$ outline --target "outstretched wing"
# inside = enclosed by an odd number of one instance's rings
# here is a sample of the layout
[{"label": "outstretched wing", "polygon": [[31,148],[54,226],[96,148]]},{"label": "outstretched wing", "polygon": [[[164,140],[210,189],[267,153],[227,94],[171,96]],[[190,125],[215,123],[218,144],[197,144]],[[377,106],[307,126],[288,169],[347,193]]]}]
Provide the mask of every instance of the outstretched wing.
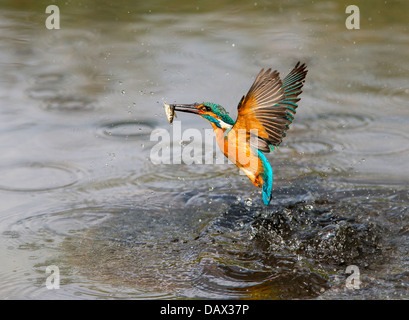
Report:
[{"label": "outstretched wing", "polygon": [[238,117],[236,122],[232,129],[236,134],[240,130],[245,129],[251,139],[250,130],[257,130],[257,135],[251,144],[261,151],[266,152],[270,152],[271,146],[278,146],[281,142],[294,118],[296,111],[297,105],[305,77],[307,73],[306,66],[298,62],[292,71],[281,81],[278,72],[270,69],[264,72],[264,69],[261,70],[247,94],[241,100],[238,106]]}]

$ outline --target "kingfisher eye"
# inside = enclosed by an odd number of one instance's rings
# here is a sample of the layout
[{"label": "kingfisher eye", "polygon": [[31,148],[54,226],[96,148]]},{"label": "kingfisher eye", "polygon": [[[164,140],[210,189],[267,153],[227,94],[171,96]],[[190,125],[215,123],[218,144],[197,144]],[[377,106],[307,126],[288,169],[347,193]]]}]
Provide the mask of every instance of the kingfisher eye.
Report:
[{"label": "kingfisher eye", "polygon": [[210,112],[212,110],[211,107],[207,106],[204,106],[206,111]]}]

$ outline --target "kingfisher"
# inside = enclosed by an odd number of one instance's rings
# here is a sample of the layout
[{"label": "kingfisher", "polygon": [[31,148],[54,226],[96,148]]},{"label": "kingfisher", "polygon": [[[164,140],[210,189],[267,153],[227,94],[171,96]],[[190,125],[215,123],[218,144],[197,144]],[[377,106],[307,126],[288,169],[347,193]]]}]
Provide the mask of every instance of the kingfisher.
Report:
[{"label": "kingfisher", "polygon": [[171,124],[175,111],[195,114],[207,120],[211,125],[215,133],[217,144],[227,158],[246,174],[253,184],[262,189],[262,197],[264,205],[268,206],[272,198],[273,170],[264,153],[268,153],[276,149],[282,141],[293,122],[307,72],[306,65],[298,62],[289,74],[281,81],[279,72],[270,68],[266,70],[261,69],[246,95],[242,97],[238,105],[238,113],[236,121],[231,118],[226,110],[219,104],[208,102],[188,104],[165,104],[166,113]]}]

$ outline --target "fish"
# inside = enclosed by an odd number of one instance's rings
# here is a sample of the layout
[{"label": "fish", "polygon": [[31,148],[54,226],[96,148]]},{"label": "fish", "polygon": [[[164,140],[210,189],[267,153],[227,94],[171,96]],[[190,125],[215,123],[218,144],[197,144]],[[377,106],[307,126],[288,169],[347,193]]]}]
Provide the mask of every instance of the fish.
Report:
[{"label": "fish", "polygon": [[164,107],[168,121],[171,124],[173,121],[174,116],[176,116],[175,113],[174,109],[175,109],[174,105],[170,105],[164,102]]}]

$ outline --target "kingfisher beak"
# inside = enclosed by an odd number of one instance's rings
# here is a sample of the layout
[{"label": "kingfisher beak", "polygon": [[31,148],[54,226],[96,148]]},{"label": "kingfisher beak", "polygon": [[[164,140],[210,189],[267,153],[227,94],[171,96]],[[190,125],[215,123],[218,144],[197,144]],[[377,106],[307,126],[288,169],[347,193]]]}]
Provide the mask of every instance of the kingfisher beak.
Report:
[{"label": "kingfisher beak", "polygon": [[200,105],[196,103],[194,104],[171,104],[170,106],[174,108],[174,111],[179,111],[188,113],[199,114],[199,110],[201,110],[197,107]]}]

